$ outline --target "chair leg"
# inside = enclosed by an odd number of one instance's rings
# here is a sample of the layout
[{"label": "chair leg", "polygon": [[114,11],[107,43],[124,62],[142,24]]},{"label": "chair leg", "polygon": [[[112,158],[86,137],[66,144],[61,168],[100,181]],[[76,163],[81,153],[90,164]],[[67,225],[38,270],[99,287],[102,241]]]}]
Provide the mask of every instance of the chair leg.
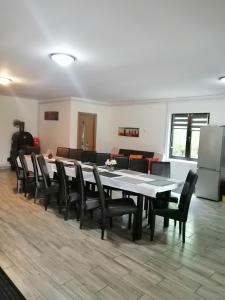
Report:
[{"label": "chair leg", "polygon": [[101,227],[101,239],[104,240],[104,235],[105,227],[104,220],[102,220],[100,225]]},{"label": "chair leg", "polygon": [[149,209],[148,210],[149,202],[147,197],[145,197],[144,208],[145,212],[145,216],[147,219],[148,215],[148,211]]},{"label": "chair leg", "polygon": [[185,243],[185,236],[186,226],[186,222],[183,222],[182,236],[182,242]]},{"label": "chair leg", "polygon": [[48,206],[50,202],[50,195],[47,195],[45,198],[45,211],[47,211]]},{"label": "chair leg", "polygon": [[132,218],[132,214],[129,214],[128,223],[128,229],[131,229]]},{"label": "chair leg", "polygon": [[70,202],[68,199],[66,206],[66,210],[64,216],[64,220],[67,221],[68,219],[70,206]]},{"label": "chair leg", "polygon": [[35,187],[34,199],[34,203],[35,203],[38,196],[38,187]]},{"label": "chair leg", "polygon": [[150,236],[150,240],[153,241],[155,228],[155,217],[156,219],[155,214],[151,214],[150,219],[150,227],[151,231]]},{"label": "chair leg", "polygon": [[134,214],[133,219],[132,234],[132,241],[135,241],[137,232],[137,218],[136,214]]},{"label": "chair leg", "polygon": [[181,235],[182,226],[182,222],[180,220],[179,222],[179,235]]},{"label": "chair leg", "polygon": [[83,227],[84,211],[81,207],[80,216],[80,229],[84,228]]},{"label": "chair leg", "polygon": [[111,229],[113,226],[113,222],[112,218],[113,217],[109,218],[109,223]]}]

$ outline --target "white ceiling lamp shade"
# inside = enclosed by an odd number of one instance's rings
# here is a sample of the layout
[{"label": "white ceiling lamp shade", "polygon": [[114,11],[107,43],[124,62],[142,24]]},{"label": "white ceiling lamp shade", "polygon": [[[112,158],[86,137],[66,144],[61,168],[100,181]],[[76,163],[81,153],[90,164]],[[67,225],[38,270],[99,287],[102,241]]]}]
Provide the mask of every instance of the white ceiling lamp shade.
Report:
[{"label": "white ceiling lamp shade", "polygon": [[0,76],[0,85],[5,85],[5,86],[10,84],[12,81],[13,80],[7,77],[4,77]]},{"label": "white ceiling lamp shade", "polygon": [[73,55],[65,53],[52,53],[49,55],[51,59],[61,66],[65,67],[70,65],[72,63],[76,61],[77,59]]},{"label": "white ceiling lamp shade", "polygon": [[225,76],[223,76],[218,79],[223,83],[225,83]]}]

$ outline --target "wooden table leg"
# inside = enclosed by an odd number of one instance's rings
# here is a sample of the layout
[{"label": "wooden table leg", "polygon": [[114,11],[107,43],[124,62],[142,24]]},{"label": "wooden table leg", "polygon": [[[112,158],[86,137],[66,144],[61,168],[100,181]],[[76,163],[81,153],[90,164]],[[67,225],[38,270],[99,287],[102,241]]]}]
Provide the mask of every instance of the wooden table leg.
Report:
[{"label": "wooden table leg", "polygon": [[137,219],[136,236],[136,240],[140,240],[142,237],[142,221],[143,205],[143,195],[141,195],[139,194],[137,198]]}]

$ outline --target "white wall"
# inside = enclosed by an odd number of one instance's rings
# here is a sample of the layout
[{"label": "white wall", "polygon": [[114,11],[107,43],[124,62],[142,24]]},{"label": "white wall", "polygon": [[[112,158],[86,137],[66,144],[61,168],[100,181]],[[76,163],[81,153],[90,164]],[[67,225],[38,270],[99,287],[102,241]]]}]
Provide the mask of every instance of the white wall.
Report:
[{"label": "white wall", "polygon": [[25,130],[29,132],[34,136],[38,136],[38,112],[39,106],[37,100],[26,99],[14,97],[0,96],[0,167],[4,167],[9,165],[6,159],[9,157],[11,145],[11,140],[12,134],[18,130],[18,129],[13,126],[13,120],[18,119],[25,122]]},{"label": "white wall", "polygon": [[[77,132],[78,112],[97,113],[97,138],[96,149],[100,152],[109,152],[113,147],[152,151],[162,153],[168,161],[169,138],[171,113],[185,113],[210,112],[210,124],[224,125],[225,121],[224,113],[225,109],[225,98],[216,98],[204,99],[195,98],[189,99],[179,99],[156,103],[128,105],[117,105],[111,106],[82,101],[78,99],[68,99],[68,101],[54,102],[40,105],[39,129],[43,152],[49,148],[55,150],[59,146],[77,147]],[[172,177],[184,180],[189,169],[196,170],[196,162],[191,162],[176,160],[171,160],[171,175]],[[118,126],[136,127],[140,129],[140,138],[118,136]],[[59,121],[44,121],[43,115],[46,110],[55,110],[59,111]]]},{"label": "white wall", "polygon": [[[70,145],[70,119],[71,105],[70,101],[53,101],[55,102],[44,103],[40,103],[39,114],[39,135],[41,142],[41,151],[45,153],[47,149],[51,149],[55,153],[58,146],[69,147]],[[59,111],[59,121],[48,120],[44,120],[44,111]]]},{"label": "white wall", "polygon": [[[152,104],[128,105],[112,106],[111,111],[111,135],[112,137],[110,141],[112,147],[132,149],[150,151],[163,153],[165,145],[165,137],[166,120],[167,116],[166,107],[165,103],[154,103]],[[140,137],[128,137],[118,136],[118,127],[133,127],[140,128]]]},{"label": "white wall", "polygon": [[[156,103],[133,105],[118,105],[111,108],[111,122],[112,129],[111,133],[112,137],[111,142],[111,147],[125,148],[158,152],[162,153],[166,160],[169,160],[168,149],[169,151],[170,123],[172,113],[194,113],[201,112],[210,113],[210,124],[225,125],[225,97],[210,97],[210,99],[189,98],[184,100],[179,99]],[[190,168],[196,172],[197,167],[197,163],[188,161],[177,160],[171,159],[171,176],[178,179],[184,180]],[[121,126],[136,127],[140,128],[140,137],[138,138],[118,136],[118,127]]]},{"label": "white wall", "polygon": [[[216,97],[209,100],[203,100],[205,99],[200,100],[194,99],[193,100],[181,101],[182,100],[167,103],[168,108],[167,121],[168,126],[167,127],[167,137],[165,145],[165,149],[164,151],[168,158],[169,142],[169,136],[170,128],[171,114],[176,113],[210,113],[210,124],[221,125],[225,125],[225,97]],[[175,160],[171,160],[171,176],[175,178],[184,179],[189,169],[196,171],[197,169],[197,162],[190,162]]]},{"label": "white wall", "polygon": [[81,101],[72,98],[71,103],[71,122],[70,143],[70,147],[75,148],[77,147],[77,134],[78,116],[78,112],[84,112],[97,114],[97,119],[96,142],[96,151],[101,152],[111,152],[110,143],[111,135],[110,137],[111,121],[110,106],[102,104],[97,103],[93,103]]},{"label": "white wall", "polygon": [[[109,140],[110,142],[110,108],[108,105],[104,105],[96,103],[87,102],[72,98],[68,98],[63,101],[54,101],[46,103],[40,103],[39,126],[39,132],[41,141],[42,151],[44,153],[47,149],[51,149],[55,152],[58,146],[61,146],[75,148],[77,147],[77,134],[78,116],[78,112],[82,112],[93,113],[97,114],[97,123],[96,146],[96,150],[99,152],[107,152],[111,150]],[[44,120],[44,111],[59,111],[59,121],[48,121]]]}]

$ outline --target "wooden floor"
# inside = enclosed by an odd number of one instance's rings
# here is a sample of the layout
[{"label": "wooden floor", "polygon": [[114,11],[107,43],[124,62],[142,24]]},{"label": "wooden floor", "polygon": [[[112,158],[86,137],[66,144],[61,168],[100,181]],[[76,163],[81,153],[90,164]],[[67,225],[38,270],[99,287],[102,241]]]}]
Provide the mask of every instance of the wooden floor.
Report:
[{"label": "wooden floor", "polygon": [[154,243],[149,241],[149,231],[145,227],[143,239],[135,243],[131,242],[131,233],[127,231],[125,223],[115,225],[112,231],[107,231],[106,240],[102,241],[100,237],[100,231],[95,225],[91,226],[89,224],[81,231],[76,220],[72,219],[66,222],[57,214],[57,210],[51,209],[46,212],[40,204],[34,204],[33,200],[25,199],[23,195],[14,193],[13,189],[16,183],[14,175],[11,171],[0,171],[0,265],[21,291],[27,299],[46,299],[53,300],[76,299],[183,299],[225,299],[225,204],[193,199],[187,227],[187,237],[185,247],[179,239],[178,228],[174,228],[172,221],[168,230],[162,230],[162,220],[158,218]]}]

